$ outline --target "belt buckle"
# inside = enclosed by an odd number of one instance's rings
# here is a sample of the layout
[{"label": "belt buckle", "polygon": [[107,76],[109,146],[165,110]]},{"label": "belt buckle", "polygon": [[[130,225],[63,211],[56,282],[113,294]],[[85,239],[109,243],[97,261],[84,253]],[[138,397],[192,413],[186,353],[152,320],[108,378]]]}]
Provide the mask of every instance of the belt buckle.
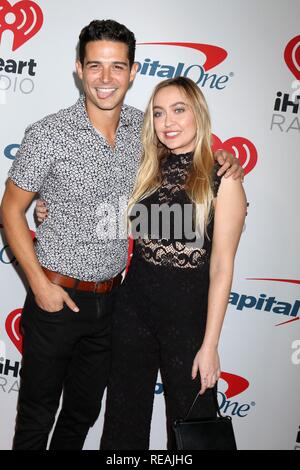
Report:
[{"label": "belt buckle", "polygon": [[114,282],[114,281],[113,277],[112,279],[104,281],[99,281],[95,282],[94,293],[97,293],[98,286],[100,286],[102,284],[108,285],[106,286],[108,287],[107,290],[106,289],[104,293],[109,292],[112,290]]}]

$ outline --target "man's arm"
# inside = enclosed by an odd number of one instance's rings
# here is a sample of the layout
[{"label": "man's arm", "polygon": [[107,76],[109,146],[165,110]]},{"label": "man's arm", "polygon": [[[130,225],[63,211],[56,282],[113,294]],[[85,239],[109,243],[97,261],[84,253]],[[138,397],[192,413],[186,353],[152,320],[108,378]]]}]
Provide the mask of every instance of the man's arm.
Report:
[{"label": "man's arm", "polygon": [[6,237],[11,249],[21,266],[25,274],[39,306],[46,311],[53,312],[62,309],[64,301],[73,311],[78,311],[77,307],[64,289],[51,283],[46,276],[43,271],[36,256],[25,213],[36,194],[35,192],[26,191],[20,188],[9,179],[8,179],[5,191],[1,205],[1,213]]},{"label": "man's arm", "polygon": [[224,175],[226,179],[231,176],[235,179],[240,178],[243,183],[244,177],[244,171],[240,164],[239,160],[230,153],[221,149],[214,152],[214,158],[221,166],[217,174],[220,176]]}]

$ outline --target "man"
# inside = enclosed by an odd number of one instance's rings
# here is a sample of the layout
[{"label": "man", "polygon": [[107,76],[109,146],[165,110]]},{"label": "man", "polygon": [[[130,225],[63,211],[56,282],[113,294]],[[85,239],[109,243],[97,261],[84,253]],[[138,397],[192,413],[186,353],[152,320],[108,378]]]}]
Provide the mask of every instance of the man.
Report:
[{"label": "man", "polygon": [[[84,93],[73,106],[46,117],[28,128],[16,159],[11,168],[2,204],[2,216],[8,242],[26,275],[30,287],[25,303],[22,316],[22,326],[24,334],[24,348],[14,449],[46,449],[49,433],[53,425],[62,390],[63,402],[50,444],[50,449],[82,449],[88,431],[98,417],[109,372],[110,358],[110,317],[114,296],[127,260],[127,239],[105,239],[97,237],[97,226],[101,215],[98,209],[101,204],[110,204],[118,210],[119,199],[131,193],[141,153],[140,134],[143,116],[141,111],[123,104],[126,93],[137,72],[137,66],[134,62],[135,36],[124,26],[111,20],[91,22],[80,34],[79,55],[76,65],[78,76],[82,81]],[[34,248],[24,213],[37,193],[46,200],[50,216],[37,230],[37,241]],[[224,166],[224,171],[231,165],[228,161]],[[222,152],[218,161],[223,164]]]}]

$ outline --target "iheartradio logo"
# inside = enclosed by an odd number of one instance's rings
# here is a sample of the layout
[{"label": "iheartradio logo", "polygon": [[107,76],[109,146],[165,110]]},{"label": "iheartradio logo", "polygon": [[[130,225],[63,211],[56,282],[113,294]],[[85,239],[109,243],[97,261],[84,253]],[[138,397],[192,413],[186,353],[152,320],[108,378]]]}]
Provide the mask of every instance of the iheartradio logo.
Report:
[{"label": "iheartradio logo", "polygon": [[300,35],[297,36],[290,40],[285,49],[284,53],[284,57],[286,64],[297,80],[300,80]]},{"label": "iheartradio logo", "polygon": [[34,36],[41,29],[43,22],[43,14],[41,8],[34,2],[30,0],[22,0],[13,5],[12,5],[6,0],[0,0],[0,42],[4,31],[9,30],[13,32],[14,36],[12,50],[15,51]]},{"label": "iheartradio logo", "polygon": [[11,312],[8,316],[5,323],[5,326],[7,334],[12,342],[21,354],[22,354],[22,346],[23,342],[22,340],[22,336],[20,332],[20,323],[22,311],[23,310],[19,308]]},{"label": "iheartradio logo", "polygon": [[217,151],[218,149],[222,149],[232,153],[235,157],[239,159],[240,163],[244,170],[245,175],[253,170],[256,165],[258,156],[256,148],[253,143],[249,140],[243,137],[233,137],[223,142],[215,135],[213,133],[213,146],[212,144],[213,151]]}]

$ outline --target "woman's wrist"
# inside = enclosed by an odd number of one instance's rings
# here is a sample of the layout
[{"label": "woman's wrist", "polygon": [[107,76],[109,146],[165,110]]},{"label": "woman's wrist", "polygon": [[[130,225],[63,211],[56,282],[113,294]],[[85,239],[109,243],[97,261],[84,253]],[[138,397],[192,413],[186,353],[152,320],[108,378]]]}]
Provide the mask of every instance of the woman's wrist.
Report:
[{"label": "woman's wrist", "polygon": [[218,349],[218,343],[216,342],[210,341],[206,341],[204,340],[202,344],[201,348],[210,351],[217,351]]}]

